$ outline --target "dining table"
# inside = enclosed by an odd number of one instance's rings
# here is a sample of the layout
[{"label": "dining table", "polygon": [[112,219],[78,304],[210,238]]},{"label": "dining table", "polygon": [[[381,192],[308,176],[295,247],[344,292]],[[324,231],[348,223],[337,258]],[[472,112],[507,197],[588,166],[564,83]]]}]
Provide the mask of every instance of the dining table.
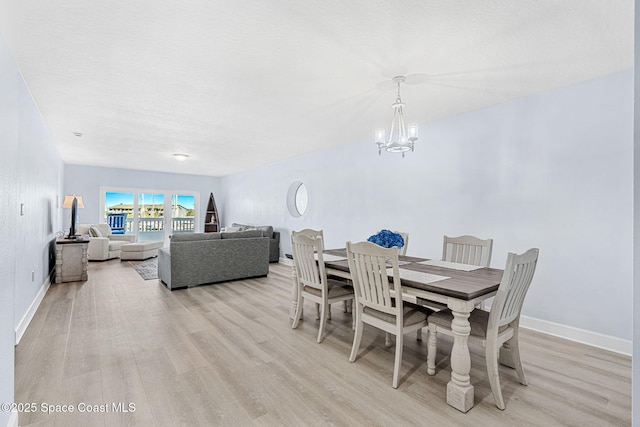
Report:
[{"label": "dining table", "polygon": [[[468,318],[478,304],[496,294],[503,274],[503,270],[494,268],[463,264],[418,257],[400,255],[398,258],[403,300],[425,305],[434,304],[448,307],[453,315],[451,327],[453,334],[453,345],[451,353],[451,378],[447,385],[446,400],[449,405],[463,412],[467,412],[474,406],[474,388],[470,379],[471,361],[468,344],[471,327]],[[333,276],[348,280],[351,279],[345,248],[323,250],[323,260],[327,276]],[[297,276],[293,267],[292,279],[293,283],[292,302],[290,318],[295,316],[298,289]],[[511,360],[509,354],[510,348],[508,344],[501,349],[501,360]]]}]

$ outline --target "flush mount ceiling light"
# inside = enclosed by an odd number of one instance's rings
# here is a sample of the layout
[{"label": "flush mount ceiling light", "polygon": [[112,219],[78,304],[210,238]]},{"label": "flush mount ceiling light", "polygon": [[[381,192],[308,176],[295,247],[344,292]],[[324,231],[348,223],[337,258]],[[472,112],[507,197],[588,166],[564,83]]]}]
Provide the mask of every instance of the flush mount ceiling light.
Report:
[{"label": "flush mount ceiling light", "polygon": [[377,144],[380,155],[383,148],[388,152],[397,153],[402,153],[403,158],[405,151],[414,151],[414,143],[418,138],[418,125],[415,123],[411,123],[406,126],[404,120],[404,104],[401,99],[400,92],[400,84],[405,81],[405,76],[397,76],[391,80],[397,84],[397,96],[396,100],[392,105],[394,113],[389,134],[389,139],[385,141],[385,128],[379,128],[375,130],[375,143]]},{"label": "flush mount ceiling light", "polygon": [[173,154],[174,158],[178,161],[185,161],[189,156],[190,155],[184,154]]}]

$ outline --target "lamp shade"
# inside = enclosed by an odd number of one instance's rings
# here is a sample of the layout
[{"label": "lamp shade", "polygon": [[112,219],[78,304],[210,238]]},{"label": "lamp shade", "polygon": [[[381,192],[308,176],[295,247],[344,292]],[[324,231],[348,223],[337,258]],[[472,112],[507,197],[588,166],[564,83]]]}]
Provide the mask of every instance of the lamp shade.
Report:
[{"label": "lamp shade", "polygon": [[77,207],[80,208],[84,208],[82,196],[72,195],[66,195],[62,205],[62,208],[72,208],[72,205],[74,198],[77,200]]}]

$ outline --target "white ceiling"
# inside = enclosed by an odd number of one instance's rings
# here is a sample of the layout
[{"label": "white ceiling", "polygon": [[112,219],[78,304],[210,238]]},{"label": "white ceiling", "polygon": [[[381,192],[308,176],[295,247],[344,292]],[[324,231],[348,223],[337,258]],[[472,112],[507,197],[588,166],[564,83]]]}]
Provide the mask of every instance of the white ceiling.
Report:
[{"label": "white ceiling", "polygon": [[[287,0],[189,0],[141,0],[63,1],[3,0],[0,5],[0,30],[24,76],[65,163],[222,176],[325,148],[371,138],[373,151],[373,128],[390,126],[395,88],[390,78],[403,73],[408,77],[402,91],[407,120],[421,123],[623,70],[633,66],[633,0],[471,0],[333,0],[313,1]],[[187,153],[190,157],[185,163],[173,160],[172,153]],[[418,144],[429,139],[423,132]]]}]

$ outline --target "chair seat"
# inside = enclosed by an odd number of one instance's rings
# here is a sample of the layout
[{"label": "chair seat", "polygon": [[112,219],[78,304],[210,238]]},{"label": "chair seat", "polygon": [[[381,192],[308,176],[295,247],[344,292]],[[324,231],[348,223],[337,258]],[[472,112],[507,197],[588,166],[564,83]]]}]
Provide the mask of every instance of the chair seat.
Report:
[{"label": "chair seat", "polygon": [[[328,298],[331,299],[343,296],[353,295],[353,290],[342,286],[328,284]],[[318,297],[322,297],[322,290],[309,286],[304,286],[303,291]]]},{"label": "chair seat", "polygon": [[[470,335],[485,338],[487,334],[488,322],[490,313],[484,310],[476,309],[471,312],[469,319],[471,328]],[[450,329],[453,315],[449,308],[431,314],[428,318],[429,325],[435,325]],[[500,333],[507,329],[510,325],[504,325],[500,327],[498,332]]]},{"label": "chair seat", "polygon": [[[425,307],[409,306],[406,302],[403,311],[403,326],[408,326],[424,322],[432,311]],[[396,315],[385,313],[370,307],[363,307],[363,313],[367,314],[389,323],[395,323]]]}]

